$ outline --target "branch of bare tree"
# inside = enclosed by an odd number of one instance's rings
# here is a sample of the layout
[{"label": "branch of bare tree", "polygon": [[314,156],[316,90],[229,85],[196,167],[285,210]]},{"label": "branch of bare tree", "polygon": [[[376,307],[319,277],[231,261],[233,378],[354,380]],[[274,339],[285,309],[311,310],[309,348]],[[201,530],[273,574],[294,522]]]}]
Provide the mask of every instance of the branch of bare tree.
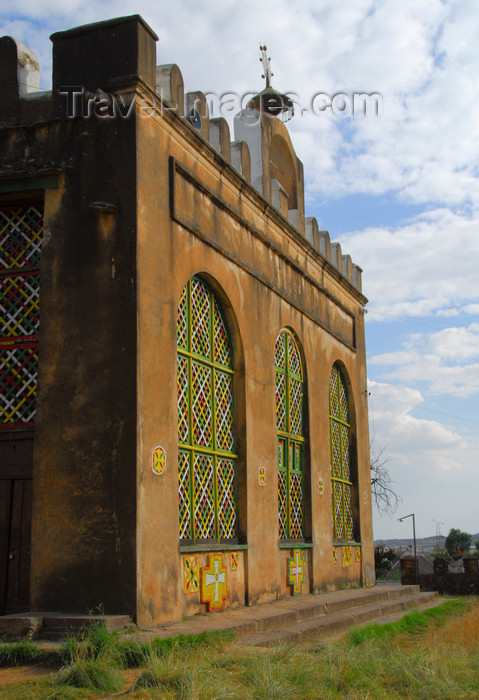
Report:
[{"label": "branch of bare tree", "polygon": [[377,508],[380,512],[385,513],[394,514],[396,511],[401,500],[394,488],[395,481],[392,481],[387,464],[392,460],[384,455],[388,445],[384,446],[378,451],[374,449],[374,436],[372,437],[370,448],[371,459],[370,463],[371,471],[371,485],[372,495]]}]

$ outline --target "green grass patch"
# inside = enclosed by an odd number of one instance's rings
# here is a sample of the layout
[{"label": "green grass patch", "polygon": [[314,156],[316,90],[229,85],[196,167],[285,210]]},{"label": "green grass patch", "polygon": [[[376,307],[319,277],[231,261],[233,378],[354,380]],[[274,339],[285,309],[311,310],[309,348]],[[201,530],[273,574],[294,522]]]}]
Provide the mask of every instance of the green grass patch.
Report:
[{"label": "green grass patch", "polygon": [[29,641],[21,641],[19,642],[6,643],[0,646],[0,667],[10,667],[45,663],[48,657],[48,652],[43,651],[36,645]]},{"label": "green grass patch", "polygon": [[426,629],[432,624],[439,625],[443,624],[453,616],[459,613],[463,613],[470,608],[470,603],[463,599],[456,599],[447,601],[441,605],[421,612],[416,610],[405,615],[396,622],[368,625],[364,627],[352,630],[346,636],[347,641],[354,645],[359,645],[371,639],[384,639],[391,638],[402,633],[414,634]]},{"label": "green grass patch", "polygon": [[106,692],[117,692],[121,690],[124,684],[123,677],[119,669],[112,664],[110,659],[106,657],[97,657],[99,658],[78,659],[74,661],[60,670],[57,676],[57,683],[63,686],[71,686],[77,688],[83,688],[91,690],[100,690]]},{"label": "green grass patch", "polygon": [[228,630],[220,630],[216,631],[207,631],[197,634],[183,635],[162,639],[158,638],[154,639],[150,642],[146,643],[146,648],[158,655],[168,655],[173,649],[180,650],[178,649],[191,650],[200,647],[204,648],[210,646],[214,646],[221,643],[230,642],[236,638],[236,634],[232,631]]},{"label": "green grass patch", "polygon": [[187,666],[164,663],[163,659],[152,659],[147,670],[138,678],[134,686],[135,690],[148,689],[153,689],[167,691],[174,691],[175,695],[188,698],[190,690],[192,686],[192,675]]},{"label": "green grass patch", "polygon": [[227,631],[209,632],[163,639],[158,638],[145,643],[137,642],[131,639],[122,640],[117,633],[110,633],[101,625],[94,625],[85,631],[84,635],[79,638],[70,638],[63,644],[60,654],[64,660],[64,667],[58,672],[57,683],[63,686],[108,692],[112,693],[121,690],[123,686],[122,671],[126,669],[148,667],[137,681],[136,689],[155,689],[172,691],[182,697],[189,698],[188,689],[191,685],[191,678],[184,661],[175,664],[173,657],[187,657],[196,650],[206,651],[233,639],[235,634]]},{"label": "green grass patch", "polygon": [[91,690],[99,690],[110,693],[120,691],[123,686],[123,677],[121,672],[124,667],[121,641],[116,633],[110,634],[102,624],[95,624],[85,630],[83,634],[78,637],[71,637],[64,642],[60,650],[60,656],[63,660],[64,664],[58,673],[56,681],[58,685]]}]

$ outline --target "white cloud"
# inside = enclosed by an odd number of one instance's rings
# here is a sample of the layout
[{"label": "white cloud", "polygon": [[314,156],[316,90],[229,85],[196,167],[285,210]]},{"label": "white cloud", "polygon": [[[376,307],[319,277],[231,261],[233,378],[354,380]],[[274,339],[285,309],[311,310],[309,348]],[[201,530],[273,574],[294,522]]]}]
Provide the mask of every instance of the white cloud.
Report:
[{"label": "white cloud", "polygon": [[442,208],[425,213],[402,226],[387,228],[369,228],[342,237],[344,241],[343,248],[349,252],[358,263],[364,265],[363,289],[371,301],[369,308],[371,312],[370,320],[390,318],[396,316],[419,316],[448,313],[451,308],[461,310],[462,305],[471,309],[471,304],[477,302],[479,295],[477,280],[477,261],[479,257],[479,218],[454,213],[448,209]]},{"label": "white cloud", "polygon": [[474,323],[466,327],[453,327],[429,334],[411,334],[403,344],[403,349],[374,355],[368,358],[368,366],[382,368],[382,376],[386,379],[408,384],[426,383],[430,395],[448,395],[465,398],[479,394],[479,323]]},{"label": "white cloud", "polygon": [[468,304],[464,306],[462,310],[463,312],[468,314],[479,315],[479,303],[475,303],[477,304]]},{"label": "white cloud", "polygon": [[457,446],[464,445],[464,440],[456,431],[440,422],[415,418],[410,413],[424,401],[420,392],[405,385],[393,385],[369,380],[368,387],[370,394],[371,419],[374,424],[374,432],[378,434],[378,425],[382,426],[381,431],[387,434],[392,448],[400,446],[401,461],[406,459],[409,451],[417,449],[417,437],[421,436],[421,449],[434,450],[446,446],[453,445]]},{"label": "white cloud", "polygon": [[[476,77],[479,66],[479,55],[467,42],[454,40],[464,32],[468,35],[479,30],[479,17],[468,2],[462,10],[438,1],[422,3],[419,12],[417,3],[384,2],[367,15],[352,41],[349,51],[337,53],[329,68],[337,90],[357,89],[382,92],[384,99],[383,118],[351,119],[349,126],[354,132],[353,141],[342,141],[337,149],[334,144],[317,140],[317,149],[304,155],[308,171],[317,173],[312,185],[320,197],[324,193],[337,197],[354,192],[378,194],[393,191],[406,200],[418,203],[440,201],[450,205],[472,203],[477,206],[477,162],[479,154],[479,124],[475,116],[479,87]],[[330,151],[336,167],[325,173],[316,171],[314,157],[323,151]],[[336,129],[342,129],[341,120],[336,119]]]},{"label": "white cloud", "polygon": [[[440,520],[446,533],[454,526],[470,532],[477,532],[477,495],[479,488],[479,476],[476,466],[476,458],[479,442],[478,438],[464,437],[449,425],[433,420],[418,419],[411,414],[424,400],[420,392],[405,385],[394,385],[381,382],[369,381],[370,429],[373,440],[373,450],[384,448],[382,457],[388,460],[386,466],[393,481],[395,490],[402,500],[401,509],[398,514],[415,512],[417,533],[419,537],[431,535],[434,531],[433,520]],[[375,537],[401,537],[401,529],[391,517],[382,517],[375,511]],[[405,529],[403,537],[410,537],[410,532]]]},{"label": "white cloud", "polygon": [[440,363],[437,357],[430,355],[423,355],[417,362],[411,365],[403,365],[390,372],[384,373],[386,378],[412,383],[427,382],[429,386],[428,393],[434,395],[448,395],[465,398],[473,396],[479,393],[479,363],[462,366],[445,366]]},{"label": "white cloud", "polygon": [[434,352],[439,358],[452,360],[457,362],[475,358],[479,358],[479,323],[474,323],[465,328],[461,327],[451,327],[430,335],[428,342],[428,346],[431,352]]}]

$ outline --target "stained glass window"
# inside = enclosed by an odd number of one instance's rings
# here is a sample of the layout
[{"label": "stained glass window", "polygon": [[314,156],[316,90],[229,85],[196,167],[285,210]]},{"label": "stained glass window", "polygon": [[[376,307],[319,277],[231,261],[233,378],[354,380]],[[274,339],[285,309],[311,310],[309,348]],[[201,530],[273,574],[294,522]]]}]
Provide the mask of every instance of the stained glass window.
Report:
[{"label": "stained glass window", "polygon": [[336,541],[341,540],[350,541],[354,539],[353,532],[352,495],[353,483],[351,476],[350,451],[350,419],[347,392],[344,380],[338,367],[334,364],[330,375],[329,398],[330,428],[331,477],[332,481],[332,503],[333,537]]},{"label": "stained glass window", "polygon": [[278,495],[279,539],[303,539],[303,488],[304,484],[303,467],[304,442],[303,431],[303,371],[301,358],[298,346],[294,337],[290,331],[283,329],[276,340],[275,353],[275,375],[278,475]]},{"label": "stained glass window", "polygon": [[178,305],[177,326],[177,365],[179,510],[179,535],[181,540],[195,542],[206,540],[227,541],[236,539],[236,493],[233,400],[233,361],[227,326],[216,297],[203,280],[194,276],[184,288]]},{"label": "stained glass window", "polygon": [[40,254],[43,230],[43,205],[30,203],[26,205],[12,205],[0,208],[0,381],[2,389],[0,393],[0,429],[33,427],[35,421],[38,353],[40,266]]}]

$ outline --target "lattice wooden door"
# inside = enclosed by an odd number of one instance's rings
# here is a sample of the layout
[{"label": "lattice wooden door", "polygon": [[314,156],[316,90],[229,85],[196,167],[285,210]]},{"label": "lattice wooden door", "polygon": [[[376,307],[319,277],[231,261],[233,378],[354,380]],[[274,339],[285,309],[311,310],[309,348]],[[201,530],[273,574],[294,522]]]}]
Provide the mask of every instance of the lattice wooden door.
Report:
[{"label": "lattice wooden door", "polygon": [[39,200],[0,206],[0,480],[0,610],[12,612],[29,608],[30,540],[33,444],[36,404],[40,284],[40,253],[43,229],[43,203]]},{"label": "lattice wooden door", "polygon": [[31,526],[33,433],[24,432],[13,435],[0,434],[0,614],[6,614],[29,609],[30,558]]}]

